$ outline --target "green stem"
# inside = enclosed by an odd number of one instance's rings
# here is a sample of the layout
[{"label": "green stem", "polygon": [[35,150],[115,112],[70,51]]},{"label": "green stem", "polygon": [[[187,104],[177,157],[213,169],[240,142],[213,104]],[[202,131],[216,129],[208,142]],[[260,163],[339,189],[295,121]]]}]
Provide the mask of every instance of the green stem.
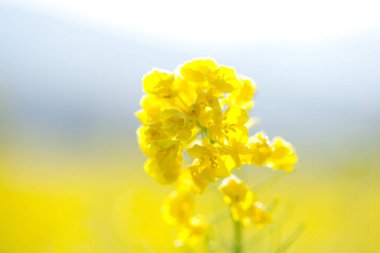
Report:
[{"label": "green stem", "polygon": [[242,242],[243,240],[242,227],[240,223],[241,222],[233,221],[234,225],[234,253],[243,253],[243,247]]}]

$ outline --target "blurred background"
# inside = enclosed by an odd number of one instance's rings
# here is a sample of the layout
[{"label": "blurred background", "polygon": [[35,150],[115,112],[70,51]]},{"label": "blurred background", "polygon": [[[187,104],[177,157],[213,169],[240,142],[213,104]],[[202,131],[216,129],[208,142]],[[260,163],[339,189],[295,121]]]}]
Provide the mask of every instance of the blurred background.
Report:
[{"label": "blurred background", "polygon": [[[278,228],[274,238],[267,240],[260,252],[274,252],[271,246],[281,244],[298,224],[304,224],[305,230],[288,252],[379,252],[377,240],[380,236],[380,144],[380,27],[379,4],[375,1],[303,1],[299,0],[281,1],[145,1],[0,0],[0,190],[0,253],[29,252],[182,252],[172,247],[173,229],[161,221],[159,209],[163,198],[173,188],[158,186],[143,170],[144,158],[137,145],[135,132],[139,124],[134,115],[142,95],[141,77],[154,67],[171,70],[186,61],[198,57],[213,57],[221,64],[235,67],[238,73],[252,77],[257,84],[256,106],[252,115],[261,120],[254,130],[264,130],[271,136],[282,136],[296,147],[299,159],[296,171],[277,181],[261,196],[265,199],[278,198],[287,214],[282,228]],[[271,179],[271,171],[260,172],[249,183],[254,186],[260,179]]]}]

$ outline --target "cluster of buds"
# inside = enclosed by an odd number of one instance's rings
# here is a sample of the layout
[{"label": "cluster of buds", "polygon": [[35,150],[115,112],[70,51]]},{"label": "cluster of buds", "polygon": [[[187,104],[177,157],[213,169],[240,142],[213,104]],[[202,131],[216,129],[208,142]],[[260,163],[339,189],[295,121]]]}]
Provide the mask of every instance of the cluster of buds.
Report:
[{"label": "cluster of buds", "polygon": [[140,148],[148,158],[144,166],[145,171],[160,184],[176,184],[176,189],[168,198],[163,208],[165,219],[181,225],[180,237],[185,241],[194,235],[198,236],[206,231],[207,225],[206,220],[193,210],[194,194],[202,194],[209,184],[218,180],[224,179],[220,189],[230,207],[233,220],[245,225],[267,221],[268,217],[263,206],[254,195],[242,181],[233,176],[233,171],[244,165],[252,165],[291,171],[297,160],[294,150],[289,143],[278,137],[270,141],[262,131],[250,137],[249,130],[255,123],[249,116],[249,111],[254,106],[253,99],[255,87],[250,79],[237,74],[233,68],[219,65],[213,59],[197,59],[186,63],[178,68],[174,73],[156,69],[144,76],[143,83],[143,89],[146,94],[141,101],[142,110],[135,114],[143,125],[137,131]]}]

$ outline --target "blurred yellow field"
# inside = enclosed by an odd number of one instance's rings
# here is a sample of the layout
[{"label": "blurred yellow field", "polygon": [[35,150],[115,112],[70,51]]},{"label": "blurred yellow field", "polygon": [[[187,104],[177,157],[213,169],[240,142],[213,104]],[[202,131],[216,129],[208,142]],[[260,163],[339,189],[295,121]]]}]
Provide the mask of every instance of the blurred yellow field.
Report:
[{"label": "blurred yellow field", "polygon": [[[165,195],[172,189],[158,186],[142,171],[142,162],[115,164],[111,157],[107,162],[100,158],[93,165],[79,161],[68,164],[55,165],[61,167],[55,169],[48,166],[47,162],[37,162],[39,154],[34,154],[25,151],[9,153],[2,158],[0,193],[2,201],[0,212],[0,245],[1,252],[13,253],[26,252],[177,252],[184,251],[171,246],[176,230],[163,223],[160,212],[160,207]],[[261,240],[256,245],[257,252],[273,252],[302,223],[305,227],[297,241],[290,247],[288,252],[377,252],[376,240],[380,235],[380,204],[378,199],[380,188],[376,181],[376,167],[351,168],[351,173],[347,174],[347,168],[335,168],[334,172],[326,173],[304,168],[272,183],[268,183],[258,194],[269,203],[273,196],[279,199],[278,209],[275,213],[275,219],[282,220],[283,224],[276,227],[270,235],[264,238],[252,228],[253,234],[252,240]],[[199,205],[207,213],[223,206],[217,195],[210,196],[206,194]],[[256,173],[251,181],[271,179],[271,173]],[[222,227],[224,236],[228,239],[231,232],[228,219]],[[221,247],[217,252],[223,252]]]}]

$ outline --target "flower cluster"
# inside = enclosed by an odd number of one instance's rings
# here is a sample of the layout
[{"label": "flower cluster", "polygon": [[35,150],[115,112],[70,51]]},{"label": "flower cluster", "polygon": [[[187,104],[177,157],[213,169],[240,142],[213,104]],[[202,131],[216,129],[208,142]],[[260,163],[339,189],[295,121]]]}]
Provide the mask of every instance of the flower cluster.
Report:
[{"label": "flower cluster", "polygon": [[[173,73],[162,70],[153,70],[143,78],[143,89],[146,94],[141,101],[142,110],[135,114],[143,125],[137,131],[140,148],[148,158],[144,166],[145,171],[157,181],[162,184],[177,184],[177,190],[170,195],[164,206],[164,213],[182,227],[185,234],[205,232],[206,225],[205,220],[194,214],[192,197],[194,193],[201,194],[209,184],[218,180],[228,178],[222,185],[220,189],[223,193],[231,209],[233,219],[243,224],[256,223],[267,218],[261,206],[254,195],[243,182],[231,176],[234,170],[244,165],[251,165],[268,167],[274,169],[292,170],[297,158],[292,146],[281,138],[276,138],[271,142],[262,131],[250,137],[249,130],[253,123],[249,116],[249,110],[254,106],[253,99],[255,87],[250,79],[237,74],[233,68],[219,65],[212,59],[196,59],[181,66]],[[184,191],[181,187],[183,175],[189,175],[191,185]]]}]

